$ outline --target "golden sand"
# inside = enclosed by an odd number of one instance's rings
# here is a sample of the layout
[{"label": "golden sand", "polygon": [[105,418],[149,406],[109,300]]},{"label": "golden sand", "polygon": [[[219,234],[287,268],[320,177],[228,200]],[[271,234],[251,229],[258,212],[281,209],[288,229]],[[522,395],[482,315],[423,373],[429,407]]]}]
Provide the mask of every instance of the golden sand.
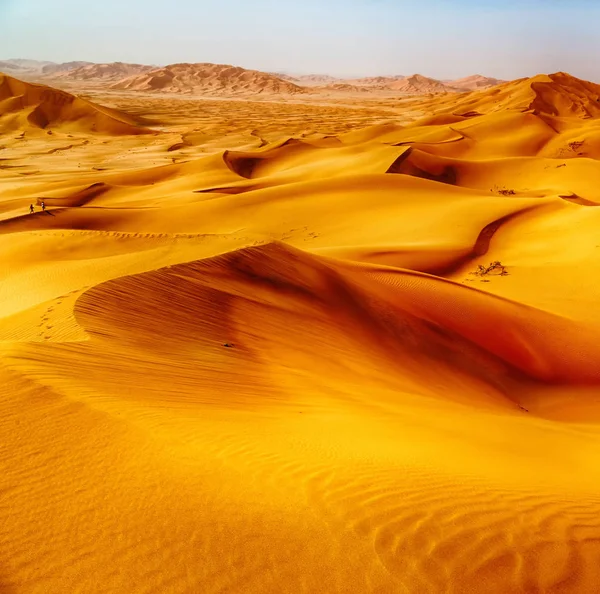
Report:
[{"label": "golden sand", "polygon": [[600,282],[600,125],[597,88],[562,74],[510,83],[491,89],[406,103],[196,100],[128,94],[54,100],[43,88],[0,77],[0,593],[234,593],[593,594],[600,590]]}]

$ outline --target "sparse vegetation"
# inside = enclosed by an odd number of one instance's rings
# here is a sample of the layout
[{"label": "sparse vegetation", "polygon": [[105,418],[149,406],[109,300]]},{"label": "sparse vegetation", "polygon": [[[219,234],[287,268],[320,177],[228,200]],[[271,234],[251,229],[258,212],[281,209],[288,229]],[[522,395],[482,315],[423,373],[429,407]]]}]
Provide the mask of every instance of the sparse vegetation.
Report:
[{"label": "sparse vegetation", "polygon": [[476,271],[469,273],[478,276],[495,275],[504,276],[508,275],[506,268],[500,261],[493,261],[489,266],[479,265]]},{"label": "sparse vegetation", "polygon": [[511,196],[516,194],[516,191],[512,189],[508,189],[503,187],[502,188],[496,185],[494,185],[491,191],[505,196]]},{"label": "sparse vegetation", "polygon": [[560,158],[569,157],[574,153],[578,156],[583,156],[584,153],[579,151],[586,141],[570,141],[566,148],[561,148],[558,152],[557,157]]}]

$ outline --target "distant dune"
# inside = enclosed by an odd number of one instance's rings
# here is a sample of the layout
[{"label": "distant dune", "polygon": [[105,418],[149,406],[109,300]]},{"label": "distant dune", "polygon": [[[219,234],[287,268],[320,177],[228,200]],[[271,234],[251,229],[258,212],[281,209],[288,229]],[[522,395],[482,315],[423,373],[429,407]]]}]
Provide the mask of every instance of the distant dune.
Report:
[{"label": "distant dune", "polygon": [[352,85],[370,87],[375,87],[388,88],[395,83],[406,78],[404,75],[398,75],[396,76],[383,76],[367,77],[350,79],[346,79],[345,82]]},{"label": "distant dune", "polygon": [[9,61],[0,61],[0,69],[5,72],[14,71],[24,70],[24,68],[20,66]]},{"label": "distant dune", "polygon": [[505,81],[499,79],[478,75],[473,75],[454,80],[443,81],[445,85],[455,89],[468,90],[473,90],[487,88],[504,83]]},{"label": "distant dune", "polygon": [[22,59],[8,59],[0,61],[0,71],[12,75],[29,77],[38,75],[42,73],[43,68],[54,65],[53,62]]},{"label": "distant dune", "polygon": [[534,77],[515,80],[487,89],[471,92],[458,101],[454,97],[437,104],[439,110],[459,114],[472,114],[511,110],[556,116],[595,117],[600,116],[600,85],[579,79],[566,73],[560,72],[548,75],[542,74]]},{"label": "distant dune", "polygon": [[419,74],[415,74],[393,82],[388,85],[388,88],[394,90],[405,93],[418,94],[441,93],[446,93],[452,90],[446,85],[444,85],[441,81],[423,76]]},{"label": "distant dune", "polygon": [[21,131],[50,128],[121,135],[152,133],[152,131],[141,126],[138,120],[119,111],[107,108],[85,100],[66,92],[43,85],[28,83],[0,73],[0,133],[11,131]]},{"label": "distant dune", "polygon": [[158,91],[179,93],[248,94],[274,93],[279,94],[296,94],[305,92],[303,88],[293,83],[263,72],[227,65],[221,65],[205,63],[192,64],[182,63],[151,70],[142,74],[132,76],[112,85],[112,89],[121,89],[145,91]]},{"label": "distant dune", "polygon": [[52,64],[42,67],[42,75],[51,75],[57,73],[64,73],[78,69],[87,66],[91,65],[93,63],[82,61],[73,61],[64,63]]},{"label": "distant dune", "polygon": [[291,75],[279,73],[270,73],[273,75],[283,80],[291,82],[299,86],[306,86],[310,87],[317,86],[323,86],[340,82],[341,79],[328,75]]},{"label": "distant dune", "polygon": [[341,93],[354,95],[355,94],[361,94],[363,95],[376,90],[384,90],[382,89],[373,89],[365,86],[355,85],[341,81],[321,86],[314,86],[310,88],[311,92],[318,93]]},{"label": "distant dune", "polygon": [[119,62],[109,63],[96,63],[81,61],[61,63],[21,59],[0,60],[0,71],[29,80],[54,80],[68,82],[111,82],[114,89],[122,89],[170,92],[188,94],[243,94],[262,93],[285,94],[338,92],[364,94],[364,88],[375,91],[393,91],[403,94],[431,94],[466,91],[486,88],[505,82],[497,79],[480,75],[474,75],[455,80],[438,80],[418,74],[411,75],[369,76],[357,78],[346,78],[323,74],[313,74],[301,75],[253,70],[233,66],[207,63],[189,64],[174,64],[163,67]]},{"label": "distant dune", "polygon": [[600,87],[559,72],[469,92],[444,92],[445,83],[417,76],[391,82],[414,96],[376,98],[382,87],[328,81],[365,97],[330,100],[319,92],[252,100],[258,90],[297,87],[274,76],[225,66],[178,65],[132,77],[131,88],[222,93],[216,100],[122,92],[103,95],[122,107],[163,119],[160,132],[134,136],[144,130],[135,118],[48,87],[0,76],[0,593],[18,594],[599,594],[600,574],[600,208]]},{"label": "distant dune", "polygon": [[99,64],[84,62],[70,62],[72,63],[59,64],[43,67],[43,75],[49,75],[56,79],[75,80],[98,80],[113,81],[120,80],[131,75],[141,73],[154,67],[135,64],[128,64],[120,62],[113,63]]}]

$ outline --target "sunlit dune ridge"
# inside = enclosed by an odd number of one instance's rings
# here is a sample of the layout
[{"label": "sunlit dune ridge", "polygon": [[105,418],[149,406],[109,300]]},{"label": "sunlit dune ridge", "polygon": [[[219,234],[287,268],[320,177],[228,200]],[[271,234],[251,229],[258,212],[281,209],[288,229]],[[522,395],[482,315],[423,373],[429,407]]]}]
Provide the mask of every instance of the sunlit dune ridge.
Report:
[{"label": "sunlit dune ridge", "polygon": [[69,104],[48,107],[48,88],[5,77],[0,81],[0,388],[0,591],[10,593],[85,592],[145,593],[302,592],[594,594],[600,582],[600,472],[600,379],[599,190],[600,130],[595,86],[561,73],[465,94],[422,99],[419,117],[382,121],[341,134],[306,132],[264,138],[259,114],[249,130],[234,129],[236,102],[222,102],[233,113],[222,129],[225,149],[193,123],[169,127],[148,109],[131,115],[71,96]]},{"label": "sunlit dune ridge", "polygon": [[141,127],[136,119],[119,112],[97,105],[66,92],[43,85],[27,83],[0,73],[0,133],[10,133],[16,131],[60,127],[63,131],[94,132],[118,135],[150,133],[150,130]]}]

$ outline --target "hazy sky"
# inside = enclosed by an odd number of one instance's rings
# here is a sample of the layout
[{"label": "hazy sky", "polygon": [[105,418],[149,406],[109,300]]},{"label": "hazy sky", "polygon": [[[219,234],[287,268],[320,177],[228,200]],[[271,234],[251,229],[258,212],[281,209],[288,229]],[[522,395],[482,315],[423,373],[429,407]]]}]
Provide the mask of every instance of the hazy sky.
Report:
[{"label": "hazy sky", "polygon": [[23,58],[58,61],[84,60],[96,62],[122,61],[162,65],[177,62],[210,62],[232,64],[260,70],[296,73],[325,73],[348,76],[422,73],[437,78],[454,78],[477,73],[508,79],[563,70],[586,79],[600,81],[600,0],[254,0],[0,0],[0,59]]}]

